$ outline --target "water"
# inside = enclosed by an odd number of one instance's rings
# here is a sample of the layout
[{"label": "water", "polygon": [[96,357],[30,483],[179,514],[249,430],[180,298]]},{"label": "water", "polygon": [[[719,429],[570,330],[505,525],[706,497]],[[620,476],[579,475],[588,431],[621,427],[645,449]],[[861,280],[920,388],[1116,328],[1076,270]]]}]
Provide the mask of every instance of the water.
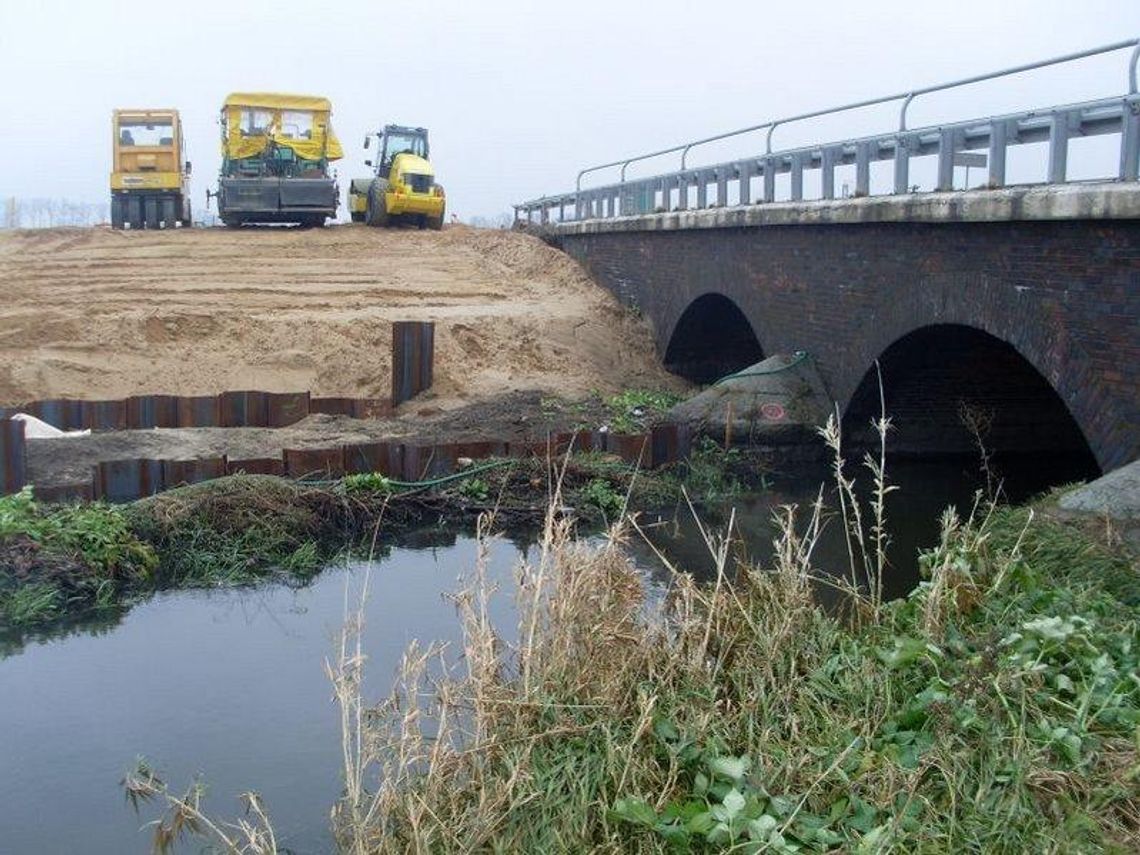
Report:
[{"label": "water", "polygon": [[[118,783],[137,755],[145,755],[177,792],[200,772],[209,785],[207,809],[220,816],[238,815],[237,794],[255,788],[266,799],[281,844],[300,854],[331,851],[327,813],[340,794],[339,716],[323,666],[343,622],[346,582],[358,588],[366,573],[362,564],[331,567],[303,590],[270,583],[253,589],[169,592],[157,595],[120,615],[89,621],[0,651],[0,700],[0,852],[10,855],[29,853],[146,853],[149,839],[139,825],[158,814],[152,806],[137,818],[125,803]],[[384,696],[408,642],[458,641],[458,625],[452,604],[443,596],[474,568],[477,543],[470,537],[433,529],[396,540],[374,567],[366,612],[367,698]],[[888,506],[892,544],[888,594],[902,594],[915,583],[917,550],[936,542],[938,513],[950,501],[968,508],[977,481],[967,461],[894,463],[891,479],[901,487]],[[771,492],[736,503],[742,553],[766,562],[776,533],[770,520],[772,510],[785,503],[810,504],[828,473],[823,469],[775,479]],[[654,542],[675,565],[709,579],[713,565],[687,511],[678,510],[647,521]],[[491,540],[487,575],[502,588],[491,608],[492,618],[509,639],[514,622],[511,599],[513,569],[531,547],[532,534]],[[819,567],[842,574],[848,565],[841,526],[833,518],[817,553]],[[634,540],[629,547],[651,586],[660,590],[670,578],[648,545]],[[1049,476],[1037,465],[1009,478],[1010,491],[1016,498],[1047,485]],[[728,509],[710,511],[707,523],[723,529]]]},{"label": "water", "polygon": [[[888,598],[905,596],[919,582],[918,554],[938,544],[941,513],[952,504],[964,519],[974,506],[977,491],[985,487],[985,479],[978,470],[976,458],[903,459],[888,461],[888,482],[896,488],[886,498],[887,568],[884,574],[884,595]],[[734,509],[733,532],[736,545],[730,554],[733,568],[737,559],[771,567],[774,539],[780,535],[772,516],[781,506],[796,505],[797,530],[803,532],[822,484],[824,489],[825,527],[813,555],[813,565],[819,575],[850,577],[851,564],[832,473],[823,466],[800,466],[794,473],[773,476],[771,489],[759,495],[743,497],[702,513],[704,530],[723,535]],[[647,519],[646,531],[655,546],[676,566],[705,581],[715,578],[715,564],[690,510],[686,507]],[[1089,476],[1084,458],[1057,456],[1047,459],[1014,456],[993,462],[1007,501],[1022,502],[1053,485]],[[846,474],[856,476],[856,491],[862,499],[864,525],[869,525],[870,473],[852,468]],[[653,549],[634,543],[632,549],[648,567],[654,564]],[[816,588],[818,596],[830,602],[835,596],[835,588],[824,586]]]},{"label": "water", "polygon": [[[150,849],[138,826],[157,813],[148,809],[140,820],[126,805],[118,783],[137,755],[145,755],[178,792],[199,772],[209,784],[208,808],[226,817],[240,814],[237,793],[256,788],[268,803],[281,844],[301,853],[329,851],[328,811],[340,794],[339,718],[323,668],[343,621],[346,576],[357,586],[365,574],[360,564],[324,572],[310,587],[295,590],[279,584],[244,590],[165,592],[131,609],[118,624],[26,644],[23,650],[0,663],[0,853],[146,853]],[[476,544],[471,538],[445,535],[441,544],[397,547],[373,571],[365,637],[371,698],[384,694],[408,641],[458,640],[454,608],[440,593],[456,589],[457,576],[474,568]],[[523,550],[508,540],[491,542],[488,575],[506,589]],[[505,593],[493,605],[492,616],[503,626],[510,625],[510,599]]]}]

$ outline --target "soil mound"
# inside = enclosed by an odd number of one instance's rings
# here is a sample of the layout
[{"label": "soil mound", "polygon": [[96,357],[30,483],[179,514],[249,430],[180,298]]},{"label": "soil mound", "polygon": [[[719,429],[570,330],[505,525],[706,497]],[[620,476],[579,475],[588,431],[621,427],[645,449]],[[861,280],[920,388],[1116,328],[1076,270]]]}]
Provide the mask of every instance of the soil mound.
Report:
[{"label": "soil mound", "polygon": [[435,388],[425,397],[441,410],[519,390],[537,389],[568,396],[633,387],[676,388],[681,384],[658,365],[647,325],[623,308],[573,261],[535,237],[517,232],[451,227],[439,232],[343,225],[320,229],[202,229],[133,233],[102,228],[0,231],[0,404],[55,397],[117,398],[135,394],[213,394],[224,390],[310,391],[329,396],[384,397],[390,390],[390,321],[431,320],[436,322]]}]

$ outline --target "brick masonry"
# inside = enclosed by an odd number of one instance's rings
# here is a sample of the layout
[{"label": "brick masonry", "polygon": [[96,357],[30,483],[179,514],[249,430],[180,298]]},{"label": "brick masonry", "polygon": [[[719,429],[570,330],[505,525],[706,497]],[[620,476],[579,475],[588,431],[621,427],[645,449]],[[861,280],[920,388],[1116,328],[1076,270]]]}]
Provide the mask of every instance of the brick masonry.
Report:
[{"label": "brick masonry", "polygon": [[836,224],[565,234],[557,241],[626,304],[637,306],[653,323],[658,351],[664,355],[680,317],[695,298],[712,291],[732,299],[749,320],[766,355],[804,349],[815,356],[830,393],[845,410],[865,374],[891,344],[911,332],[931,324],[960,324],[980,330],[1012,345],[1052,386],[1075,419],[1105,472],[1140,456],[1140,220],[1062,220],[1040,221]]}]

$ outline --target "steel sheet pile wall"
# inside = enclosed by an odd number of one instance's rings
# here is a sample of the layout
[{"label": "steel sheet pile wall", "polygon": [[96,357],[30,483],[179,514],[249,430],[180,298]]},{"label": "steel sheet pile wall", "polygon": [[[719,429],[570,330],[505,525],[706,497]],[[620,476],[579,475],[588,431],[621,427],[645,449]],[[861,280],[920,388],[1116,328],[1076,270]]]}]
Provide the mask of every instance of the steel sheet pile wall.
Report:
[{"label": "steel sheet pile wall", "polygon": [[[280,456],[244,459],[220,457],[187,460],[139,459],[104,461],[95,466],[86,482],[36,486],[36,496],[44,501],[78,501],[98,499],[116,502],[132,501],[167,489],[232,474],[288,476],[294,478],[338,478],[346,474],[376,472],[400,481],[419,481],[455,473],[461,460],[503,456],[557,458],[573,451],[602,450],[617,454],[626,462],[648,468],[681,459],[688,452],[688,435],[674,426],[664,426],[650,433],[622,436],[586,431],[559,433],[540,441],[508,442],[489,440],[445,443],[382,441],[325,447],[282,450]],[[232,391],[213,396],[141,395],[115,401],[46,400],[0,409],[0,487],[5,493],[19,491],[26,482],[24,424],[7,418],[15,412],[27,412],[62,430],[90,429],[100,431],[161,428],[246,427],[276,428],[289,426],[313,414],[341,415],[361,419],[390,418],[395,406],[432,386],[435,330],[433,322],[397,322],[392,324],[392,399],[313,397],[308,392],[274,393],[259,391]]]},{"label": "steel sheet pile wall", "polygon": [[307,392],[276,393],[249,390],[227,392],[214,396],[141,395],[119,400],[94,401],[65,399],[44,400],[0,408],[0,418],[6,418],[17,413],[27,413],[61,430],[68,431],[86,429],[97,431],[132,430],[160,428],[250,427],[273,428],[286,427],[304,419],[312,413],[327,413],[372,420],[390,417],[393,409],[389,400],[372,398],[314,398]]},{"label": "steel sheet pile wall", "polygon": [[[105,461],[94,467],[89,482],[35,487],[36,497],[43,501],[80,501],[98,499],[114,502],[132,501],[168,489],[233,474],[286,476],[297,479],[328,479],[356,473],[375,472],[397,480],[412,482],[442,477],[460,470],[460,461],[499,457],[536,458],[556,461],[569,451],[605,450],[633,466],[654,468],[683,459],[689,451],[689,431],[674,425],[661,425],[647,433],[619,435],[585,431],[559,433],[542,440],[508,443],[489,439],[450,443],[380,441],[323,447],[283,450],[280,456],[244,459],[219,457],[186,460],[140,459]],[[22,423],[3,421],[0,448],[4,453],[3,486],[9,493],[24,485],[24,453]]]},{"label": "steel sheet pile wall", "polygon": [[392,405],[396,406],[431,387],[433,379],[434,343],[434,322],[393,322],[392,327]]},{"label": "steel sheet pile wall", "polygon": [[6,419],[0,420],[0,496],[18,492],[26,485],[26,467],[24,425],[23,421]]}]

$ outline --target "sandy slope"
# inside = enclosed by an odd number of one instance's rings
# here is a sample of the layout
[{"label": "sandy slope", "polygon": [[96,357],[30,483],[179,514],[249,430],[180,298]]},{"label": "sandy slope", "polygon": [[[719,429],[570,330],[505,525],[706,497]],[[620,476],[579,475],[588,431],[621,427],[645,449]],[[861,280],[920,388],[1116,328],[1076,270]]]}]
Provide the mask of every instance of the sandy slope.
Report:
[{"label": "sandy slope", "polygon": [[307,390],[326,395],[385,396],[390,388],[390,320],[433,320],[437,322],[434,403],[445,408],[518,389],[538,388],[567,395],[632,386],[664,387],[676,384],[656,363],[648,330],[563,254],[524,234],[453,227],[441,232],[340,226],[323,229],[199,230],[129,233],[101,229],[0,232],[0,404],[49,397],[111,398],[140,393],[202,394],[234,389]]}]

